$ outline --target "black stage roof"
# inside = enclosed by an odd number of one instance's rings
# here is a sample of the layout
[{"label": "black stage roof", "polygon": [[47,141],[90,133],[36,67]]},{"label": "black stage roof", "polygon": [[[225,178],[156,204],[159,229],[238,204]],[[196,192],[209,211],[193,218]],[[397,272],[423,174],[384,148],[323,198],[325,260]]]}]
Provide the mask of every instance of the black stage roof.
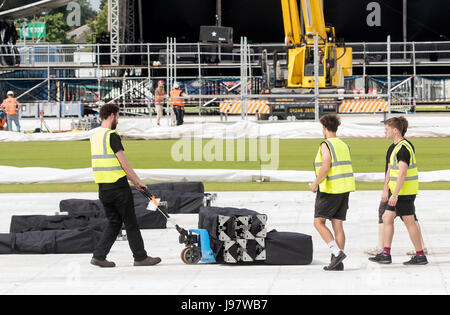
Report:
[{"label": "black stage roof", "polygon": [[[391,35],[391,41],[403,41],[402,0],[324,0],[326,23],[335,26],[337,38],[344,38],[346,42],[379,41],[386,41],[387,36]],[[198,42],[200,25],[215,25],[216,0],[151,0],[143,1],[144,39],[148,42],[166,42],[166,37],[176,37],[179,42]],[[239,42],[241,36],[247,36],[249,40],[255,43],[284,42],[284,33],[280,0],[227,0],[222,2],[222,25],[234,27],[234,41]],[[450,7],[447,0],[409,0],[408,5],[408,41],[427,41],[450,40],[450,29],[449,25]],[[368,26],[367,19],[373,11],[372,7],[379,5],[380,19],[380,24],[376,26]]]}]

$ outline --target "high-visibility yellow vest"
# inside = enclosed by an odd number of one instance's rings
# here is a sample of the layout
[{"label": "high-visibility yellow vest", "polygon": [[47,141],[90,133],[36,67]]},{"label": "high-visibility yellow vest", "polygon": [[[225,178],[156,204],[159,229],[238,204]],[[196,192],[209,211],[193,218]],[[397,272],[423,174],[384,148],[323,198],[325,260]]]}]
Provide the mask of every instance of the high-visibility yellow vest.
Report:
[{"label": "high-visibility yellow vest", "polygon": [[416,157],[413,149],[409,143],[405,140],[401,140],[395,147],[390,157],[390,166],[389,181],[388,185],[392,194],[393,193],[397,184],[397,179],[399,175],[399,168],[397,159],[397,155],[400,150],[403,146],[409,151],[410,155],[409,167],[408,167],[405,181],[398,195],[417,195],[419,187],[418,174],[418,170],[416,162]]},{"label": "high-visibility yellow vest", "polygon": [[110,144],[110,134],[118,132],[107,128],[100,127],[90,139],[91,145],[91,149],[92,167],[94,174],[95,183],[115,183],[119,179],[127,175],[121,166],[119,161],[113,151]]},{"label": "high-visibility yellow vest", "polygon": [[314,165],[315,167],[316,176],[317,176],[322,165],[321,145],[325,142],[330,150],[331,158],[331,167],[326,178],[319,184],[319,188],[320,192],[332,194],[337,194],[355,191],[356,188],[351,159],[350,149],[348,145],[339,138],[331,138],[322,142],[317,153]]}]

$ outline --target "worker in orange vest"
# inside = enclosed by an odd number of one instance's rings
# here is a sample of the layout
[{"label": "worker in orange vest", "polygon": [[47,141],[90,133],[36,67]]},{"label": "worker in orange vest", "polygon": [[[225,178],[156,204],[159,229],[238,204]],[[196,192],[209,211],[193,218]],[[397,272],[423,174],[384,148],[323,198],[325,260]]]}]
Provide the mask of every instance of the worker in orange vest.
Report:
[{"label": "worker in orange vest", "polygon": [[173,108],[176,117],[177,125],[178,126],[183,125],[184,121],[185,106],[185,102],[184,97],[186,97],[186,93],[182,90],[181,91],[180,86],[178,82],[175,82],[173,87],[174,87],[170,94],[171,106],[172,104]]},{"label": "worker in orange vest", "polygon": [[158,86],[155,91],[154,97],[155,107],[157,115],[157,123],[158,127],[160,125],[160,121],[163,116],[163,108],[166,96],[166,92],[164,90],[164,81],[160,80],[159,82],[158,80]]},{"label": "worker in orange vest", "polygon": [[6,112],[7,118],[8,131],[13,131],[12,128],[12,122],[14,122],[16,126],[17,132],[20,132],[20,125],[18,116],[19,110],[19,104],[14,96],[14,92],[10,91],[7,94],[7,98],[3,101],[1,105],[2,109]]}]

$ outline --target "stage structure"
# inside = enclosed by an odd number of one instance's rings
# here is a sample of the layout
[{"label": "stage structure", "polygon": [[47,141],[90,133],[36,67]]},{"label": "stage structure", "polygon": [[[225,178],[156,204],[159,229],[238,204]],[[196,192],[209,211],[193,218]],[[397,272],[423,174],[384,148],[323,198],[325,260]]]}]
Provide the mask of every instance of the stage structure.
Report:
[{"label": "stage structure", "polygon": [[[9,40],[3,43],[1,60],[5,61],[0,69],[0,91],[15,90],[22,104],[30,104],[27,117],[36,117],[36,104],[55,104],[61,108],[69,102],[82,102],[86,113],[95,113],[102,104],[110,102],[119,104],[123,113],[136,116],[146,116],[154,113],[152,92],[158,80],[163,80],[169,89],[178,80],[189,95],[186,108],[193,114],[220,114],[223,119],[236,114],[247,120],[249,115],[257,115],[264,119],[271,118],[298,119],[315,117],[314,112],[304,109],[322,96],[313,91],[305,97],[305,104],[271,103],[269,94],[276,78],[282,78],[287,64],[287,48],[283,41],[283,30],[277,26],[282,20],[281,5],[276,1],[268,1],[267,5],[250,10],[251,1],[217,1],[189,0],[194,5],[181,8],[174,1],[109,0],[109,32],[102,43],[87,45],[65,45],[50,43],[35,45],[15,44]],[[345,42],[353,51],[353,75],[345,78],[344,95],[327,96],[333,103],[325,106],[341,107],[349,113],[373,109],[380,113],[385,112],[389,105],[398,105],[402,111],[410,110],[420,103],[443,102],[447,108],[450,103],[450,41],[429,41],[425,42],[405,41],[395,28],[394,41],[389,35],[376,42],[361,41]],[[202,41],[201,26],[233,28],[234,33],[228,29],[226,42]],[[336,21],[340,8],[333,7],[333,1],[324,1],[329,4],[327,19],[335,23],[337,33],[347,37],[349,31],[341,20]],[[23,14],[13,8],[14,13],[0,9],[0,17],[15,17]],[[262,25],[254,22],[255,18],[261,20],[270,11],[272,18]],[[382,18],[383,30],[374,31],[381,37],[389,27]],[[358,1],[357,11],[366,10],[367,1]],[[47,8],[66,1],[45,1]],[[44,114],[50,116],[61,115],[58,111],[50,110]],[[406,32],[410,37],[415,28],[410,26]],[[410,4],[413,10],[421,0]],[[258,33],[252,29],[252,25],[258,25]],[[178,25],[166,24],[175,19]],[[276,112],[281,107],[289,111]],[[349,38],[360,38],[356,33]],[[400,14],[398,21],[405,23]],[[431,10],[428,6],[423,15]],[[175,10],[167,11],[171,5]],[[345,106],[338,105],[345,100]]]}]

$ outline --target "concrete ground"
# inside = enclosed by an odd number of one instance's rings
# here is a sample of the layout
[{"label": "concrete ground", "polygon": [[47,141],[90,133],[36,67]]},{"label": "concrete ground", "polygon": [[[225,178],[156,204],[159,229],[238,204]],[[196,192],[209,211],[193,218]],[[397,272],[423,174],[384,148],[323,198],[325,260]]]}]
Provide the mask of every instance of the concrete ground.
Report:
[{"label": "concrete ground", "polygon": [[[223,206],[245,207],[268,215],[268,229],[305,233],[313,236],[314,248],[314,262],[307,266],[281,266],[185,265],[180,258],[182,247],[178,242],[178,234],[173,227],[162,230],[142,230],[149,255],[162,257],[161,265],[150,267],[133,267],[131,253],[126,242],[116,242],[108,258],[116,262],[117,267],[112,269],[102,269],[89,265],[91,255],[4,255],[0,257],[0,294],[181,294],[196,295],[211,294],[236,295],[243,294],[248,295],[341,294],[448,294],[450,286],[450,215],[447,204],[449,191],[422,191],[417,199],[416,206],[426,245],[429,251],[427,266],[407,267],[401,263],[409,259],[405,254],[412,246],[405,228],[400,220],[396,220],[396,232],[392,247],[393,265],[380,265],[369,262],[363,251],[377,244],[378,207],[380,192],[360,192],[351,194],[350,208],[345,226],[347,237],[345,272],[326,272],[321,269],[329,262],[330,252],[313,227],[314,194],[306,192],[220,192],[214,205]],[[8,233],[11,215],[45,214],[52,215],[59,209],[59,200],[71,198],[98,199],[95,193],[58,194],[0,194],[0,232]],[[187,228],[197,228],[198,215],[172,215],[180,225]]]}]

